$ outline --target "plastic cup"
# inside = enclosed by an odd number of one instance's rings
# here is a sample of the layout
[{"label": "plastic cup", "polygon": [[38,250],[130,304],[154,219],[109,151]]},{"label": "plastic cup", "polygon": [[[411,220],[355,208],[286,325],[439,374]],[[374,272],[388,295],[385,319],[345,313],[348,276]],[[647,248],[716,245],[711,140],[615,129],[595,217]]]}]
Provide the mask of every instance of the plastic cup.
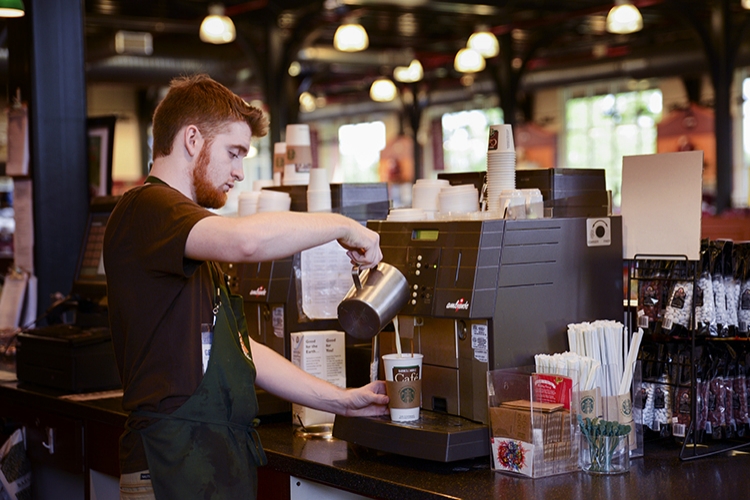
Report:
[{"label": "plastic cup", "polygon": [[387,354],[382,356],[384,367],[391,420],[395,422],[407,422],[419,420],[421,401],[421,384],[423,355],[418,353],[413,354]]}]

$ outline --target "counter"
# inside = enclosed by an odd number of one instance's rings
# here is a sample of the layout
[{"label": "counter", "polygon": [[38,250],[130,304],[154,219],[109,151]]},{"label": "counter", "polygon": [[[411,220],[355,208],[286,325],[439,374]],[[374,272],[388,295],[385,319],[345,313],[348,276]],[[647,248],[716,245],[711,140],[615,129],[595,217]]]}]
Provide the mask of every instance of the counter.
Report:
[{"label": "counter", "polygon": [[[291,424],[265,418],[258,429],[270,463],[259,471],[261,486],[259,498],[288,498],[288,475],[316,481],[373,498],[390,499],[454,499],[479,500],[503,498],[522,499],[664,498],[730,498],[750,488],[749,459],[747,454],[738,452],[691,461],[680,461],[679,446],[670,440],[646,441],[645,456],[631,461],[631,471],[623,475],[607,477],[591,476],[582,472],[536,479],[516,477],[490,471],[488,458],[445,464],[377,452],[336,440],[308,440],[294,436]],[[52,415],[74,422],[80,422],[83,430],[83,468],[116,476],[117,438],[125,421],[119,397],[77,402],[61,399],[52,391],[21,386],[15,381],[0,382],[0,417],[20,418],[9,413]]]}]

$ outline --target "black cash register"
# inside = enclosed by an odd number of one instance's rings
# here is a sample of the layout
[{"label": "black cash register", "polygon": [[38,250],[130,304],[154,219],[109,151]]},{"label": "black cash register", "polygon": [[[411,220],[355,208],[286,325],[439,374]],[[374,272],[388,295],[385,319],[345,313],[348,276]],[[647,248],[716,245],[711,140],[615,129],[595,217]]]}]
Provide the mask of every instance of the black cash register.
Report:
[{"label": "black cash register", "polygon": [[113,389],[121,386],[116,364],[108,320],[106,302],[106,280],[103,263],[102,252],[104,233],[109,216],[119,197],[105,196],[92,199],[87,227],[76,270],[75,278],[70,295],[63,301],[52,306],[46,313],[47,326],[42,326],[19,333],[16,363],[17,379],[22,383],[28,383],[76,393]]}]

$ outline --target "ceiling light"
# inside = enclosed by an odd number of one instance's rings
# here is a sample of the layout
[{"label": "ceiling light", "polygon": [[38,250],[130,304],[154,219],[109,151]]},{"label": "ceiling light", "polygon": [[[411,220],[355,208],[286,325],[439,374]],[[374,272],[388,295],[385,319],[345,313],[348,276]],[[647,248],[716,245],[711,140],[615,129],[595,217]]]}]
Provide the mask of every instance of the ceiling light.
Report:
[{"label": "ceiling light", "polygon": [[293,61],[290,65],[288,69],[288,74],[293,77],[294,77],[298,76],[301,72],[301,64],[297,61]]},{"label": "ceiling light", "polygon": [[232,21],[229,17],[224,15],[224,6],[221,4],[211,4],[208,8],[209,15],[203,21],[200,27],[200,38],[203,42],[215,44],[220,44],[229,43],[235,40],[236,34],[235,27]]},{"label": "ceiling light", "polygon": [[367,33],[361,25],[357,24],[344,24],[339,26],[334,35],[334,47],[340,51],[349,52],[355,52],[364,50],[369,46],[369,41]]},{"label": "ceiling light", "polygon": [[396,80],[400,82],[409,83],[420,81],[423,77],[423,68],[420,62],[416,59],[413,59],[408,67],[398,66],[394,69],[393,75]]},{"label": "ceiling light", "polygon": [[499,52],[499,43],[495,35],[486,27],[480,27],[468,38],[467,47],[475,50],[485,58],[489,58],[497,56]]},{"label": "ceiling light", "polygon": [[306,91],[301,93],[299,97],[300,109],[304,112],[311,112],[315,110],[317,106],[316,105],[316,98],[309,92]]},{"label": "ceiling light", "polygon": [[371,99],[377,102],[390,102],[396,97],[397,91],[395,84],[389,78],[380,78],[373,82],[370,89],[370,95]]},{"label": "ceiling light", "polygon": [[464,48],[459,50],[455,57],[454,64],[454,68],[458,71],[464,73],[473,73],[481,71],[486,67],[485,59],[476,50],[469,48]]},{"label": "ceiling light", "polygon": [[0,0],[0,17],[4,17],[8,18],[13,17],[20,17],[24,16],[24,5],[22,0]]},{"label": "ceiling light", "polygon": [[750,10],[750,0],[741,0],[741,4],[742,8],[747,9],[745,10]]},{"label": "ceiling light", "polygon": [[608,32],[616,34],[627,34],[639,31],[643,28],[643,20],[639,10],[627,0],[616,0],[615,5],[608,13],[606,23],[606,27]]}]

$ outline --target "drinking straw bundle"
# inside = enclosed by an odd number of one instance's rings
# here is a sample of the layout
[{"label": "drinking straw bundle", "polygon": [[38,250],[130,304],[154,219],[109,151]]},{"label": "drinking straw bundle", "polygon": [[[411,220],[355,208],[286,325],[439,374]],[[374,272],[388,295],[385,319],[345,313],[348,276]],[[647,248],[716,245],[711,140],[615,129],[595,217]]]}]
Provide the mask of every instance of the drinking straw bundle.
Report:
[{"label": "drinking straw bundle", "polygon": [[584,391],[593,389],[596,383],[599,379],[600,363],[592,358],[571,352],[566,352],[549,355],[545,354],[539,354],[535,355],[536,373],[558,374],[572,379],[574,390],[580,390]]},{"label": "drinking straw bundle", "polygon": [[593,359],[601,368],[591,388],[599,386],[603,397],[615,396],[627,393],[631,387],[634,369],[643,334],[643,330],[639,328],[629,340],[627,331],[621,322],[606,320],[599,320],[590,323],[586,322],[568,325],[568,339],[570,351]]}]

